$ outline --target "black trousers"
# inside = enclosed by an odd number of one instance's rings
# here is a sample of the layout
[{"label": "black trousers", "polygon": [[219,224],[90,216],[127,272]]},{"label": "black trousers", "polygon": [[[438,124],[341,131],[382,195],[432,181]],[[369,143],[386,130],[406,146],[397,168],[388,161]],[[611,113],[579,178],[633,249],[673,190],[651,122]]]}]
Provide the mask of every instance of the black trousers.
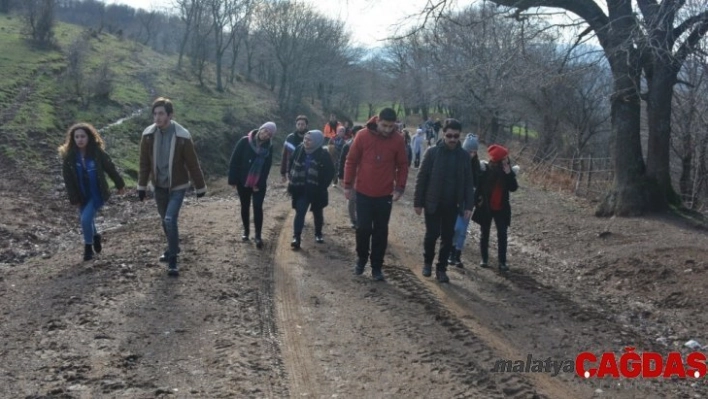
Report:
[{"label": "black trousers", "polygon": [[497,230],[498,252],[498,259],[500,263],[506,263],[507,259],[507,238],[508,226],[502,211],[491,211],[492,218],[486,221],[480,225],[481,229],[480,250],[481,256],[483,261],[487,262],[489,258],[489,240],[492,220],[493,220]]},{"label": "black trousers", "polygon": [[457,217],[457,207],[454,205],[444,206],[440,205],[434,213],[425,212],[426,233],[424,239],[424,264],[432,264],[435,256],[435,248],[438,237],[441,239],[437,267],[438,270],[446,270],[447,266],[447,261],[452,250],[452,245],[454,234],[454,230]]},{"label": "black trousers", "polygon": [[256,238],[261,238],[262,227],[263,223],[263,205],[266,192],[265,189],[254,192],[252,188],[246,187],[240,184],[237,184],[237,190],[241,206],[241,215],[243,226],[244,235],[249,236],[250,234],[250,210],[251,202],[253,202],[253,207],[255,230],[255,234]]},{"label": "black trousers", "polygon": [[369,257],[369,250],[372,269],[382,268],[385,252],[387,247],[388,231],[388,226],[392,209],[392,196],[376,197],[369,197],[356,191],[357,230],[356,231],[356,250],[358,258],[358,262],[363,265]]}]

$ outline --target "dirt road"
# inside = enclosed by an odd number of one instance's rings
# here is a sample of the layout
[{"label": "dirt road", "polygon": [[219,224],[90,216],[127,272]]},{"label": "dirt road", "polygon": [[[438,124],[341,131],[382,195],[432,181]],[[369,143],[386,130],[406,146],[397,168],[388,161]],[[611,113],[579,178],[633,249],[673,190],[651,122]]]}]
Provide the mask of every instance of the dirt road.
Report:
[{"label": "dirt road", "polygon": [[[493,372],[497,360],[573,361],[579,352],[620,352],[627,346],[659,351],[682,350],[683,342],[692,338],[706,344],[703,279],[708,268],[708,236],[668,219],[595,219],[584,202],[524,185],[512,198],[513,216],[510,245],[510,274],[477,267],[478,254],[473,233],[463,256],[465,269],[450,268],[451,283],[442,285],[420,275],[424,221],[412,211],[413,172],[407,194],[394,206],[384,283],[353,274],[354,231],[350,229],[341,190],[330,188],[331,206],[325,210],[325,244],[315,244],[310,215],[299,253],[289,249],[293,213],[283,187],[273,181],[266,198],[265,248],[241,242],[237,199],[218,183],[203,201],[188,199],[181,213],[181,276],[171,279],[157,259],[165,246],[154,205],[117,197],[104,212],[105,250],[94,262],[82,263],[77,228],[51,224],[36,240],[22,235],[50,214],[17,204],[17,198],[1,197],[4,259],[0,266],[0,398],[94,398],[98,397],[253,398],[289,397],[332,398],[631,398],[706,397],[705,379],[664,381],[583,380],[570,372]],[[29,242],[37,242],[22,258],[8,256]]]}]

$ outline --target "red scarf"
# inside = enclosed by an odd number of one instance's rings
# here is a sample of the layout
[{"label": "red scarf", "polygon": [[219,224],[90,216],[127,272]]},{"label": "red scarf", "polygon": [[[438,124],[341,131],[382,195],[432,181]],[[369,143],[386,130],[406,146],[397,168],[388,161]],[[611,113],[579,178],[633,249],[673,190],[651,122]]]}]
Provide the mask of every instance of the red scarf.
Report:
[{"label": "red scarf", "polygon": [[499,211],[503,209],[503,186],[500,180],[494,185],[491,193],[490,200],[490,209],[493,211]]}]

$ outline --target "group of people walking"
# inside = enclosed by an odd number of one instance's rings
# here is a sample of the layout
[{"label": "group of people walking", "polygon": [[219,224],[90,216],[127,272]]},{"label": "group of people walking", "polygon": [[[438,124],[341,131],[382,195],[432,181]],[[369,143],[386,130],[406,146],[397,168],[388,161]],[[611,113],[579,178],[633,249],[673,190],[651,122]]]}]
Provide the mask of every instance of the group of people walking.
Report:
[{"label": "group of people walking", "polygon": [[[287,188],[295,214],[291,246],[294,251],[301,248],[305,217],[309,210],[314,216],[314,243],[323,244],[324,209],[329,203],[328,189],[333,184],[341,184],[344,196],[349,202],[348,208],[351,225],[356,231],[356,260],[353,274],[362,275],[368,263],[374,280],[384,280],[383,267],[388,240],[388,229],[393,203],[399,200],[405,191],[411,157],[407,141],[397,126],[397,114],[392,108],[385,108],[364,125],[346,129],[334,119],[325,125],[326,134],[319,130],[308,130],[309,120],[304,114],[295,118],[295,129],[284,141],[280,174]],[[435,272],[438,282],[449,282],[446,272],[448,264],[462,267],[461,255],[470,218],[480,224],[481,267],[489,267],[488,247],[492,220],[497,227],[499,271],[509,270],[506,261],[507,229],[510,223],[509,192],[515,191],[518,185],[505,148],[497,145],[488,147],[489,162],[479,162],[477,137],[471,134],[461,138],[462,127],[459,121],[447,118],[442,126],[443,137],[420,157],[421,141],[426,137],[418,132],[411,142],[417,173],[414,196],[414,213],[424,215],[426,224],[422,275],[431,277],[436,244],[441,239]],[[177,221],[180,209],[191,180],[198,198],[206,194],[206,184],[189,131],[172,119],[174,112],[170,99],[160,97],[152,103],[153,124],[144,129],[141,137],[137,194],[141,202],[146,198],[147,184],[151,182],[167,245],[159,261],[166,262],[169,275],[178,275],[179,238]],[[105,150],[101,137],[92,125],[80,123],[69,128],[65,142],[59,149],[63,162],[62,171],[70,202],[78,208],[84,240],[84,260],[91,260],[102,248],[101,236],[94,225],[95,214],[109,198],[110,193],[105,175],[112,179],[120,194],[126,185]],[[266,122],[237,141],[232,153],[228,170],[228,184],[235,188],[239,198],[243,241],[251,241],[250,213],[253,206],[254,241],[257,248],[263,248],[263,207],[273,155],[273,138],[277,131],[275,122]]]}]

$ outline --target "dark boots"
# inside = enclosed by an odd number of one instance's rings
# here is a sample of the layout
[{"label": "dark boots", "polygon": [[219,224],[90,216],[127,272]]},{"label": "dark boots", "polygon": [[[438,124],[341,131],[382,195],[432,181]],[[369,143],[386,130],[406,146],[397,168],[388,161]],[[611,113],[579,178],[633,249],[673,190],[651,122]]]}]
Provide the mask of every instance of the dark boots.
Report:
[{"label": "dark boots", "polygon": [[94,253],[92,244],[85,244],[85,248],[83,260],[85,261],[89,261],[93,259],[93,255]]},{"label": "dark boots", "polygon": [[463,268],[464,266],[461,260],[461,255],[462,251],[461,250],[453,249],[450,254],[448,259],[448,263],[449,265],[453,265],[460,268]]},{"label": "dark boots", "polygon": [[178,276],[179,274],[177,263],[177,256],[170,256],[168,260],[168,275],[171,276]]},{"label": "dark boots", "polygon": [[96,254],[97,254],[101,253],[102,249],[102,237],[100,234],[96,234],[93,238],[93,248]]},{"label": "dark boots", "polygon": [[299,250],[301,245],[301,239],[300,235],[294,235],[291,244],[291,248],[294,250]]},{"label": "dark boots", "polygon": [[436,271],[436,278],[438,282],[443,283],[449,283],[449,278],[446,273],[446,269],[444,266],[438,265],[437,264]]}]

